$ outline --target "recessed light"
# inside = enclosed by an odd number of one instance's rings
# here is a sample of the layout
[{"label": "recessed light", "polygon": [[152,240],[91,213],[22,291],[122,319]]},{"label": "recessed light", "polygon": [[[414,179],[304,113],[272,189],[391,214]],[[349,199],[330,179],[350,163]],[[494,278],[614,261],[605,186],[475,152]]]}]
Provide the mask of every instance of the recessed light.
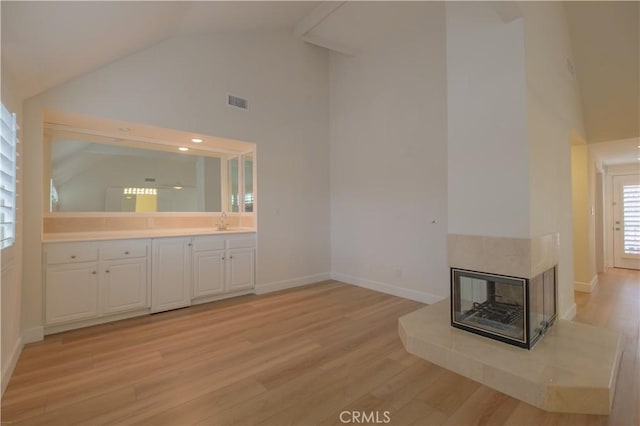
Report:
[{"label": "recessed light", "polygon": [[131,129],[127,127],[122,127],[118,129],[121,132],[127,132],[131,131]]},{"label": "recessed light", "polygon": [[203,139],[199,138],[192,138],[191,141],[195,143],[202,143],[203,141]]},{"label": "recessed light", "polygon": [[189,150],[189,148],[185,147],[179,147],[178,149],[181,151],[185,152]]}]

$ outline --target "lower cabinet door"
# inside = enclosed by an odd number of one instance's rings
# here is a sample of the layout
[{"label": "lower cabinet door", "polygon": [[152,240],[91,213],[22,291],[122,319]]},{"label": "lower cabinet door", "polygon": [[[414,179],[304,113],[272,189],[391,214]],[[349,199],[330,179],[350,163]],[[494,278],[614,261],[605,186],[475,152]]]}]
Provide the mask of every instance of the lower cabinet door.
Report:
[{"label": "lower cabinet door", "polygon": [[147,258],[130,260],[112,261],[104,264],[102,274],[102,307],[105,314],[121,312],[149,307],[148,298]]},{"label": "lower cabinet door", "polygon": [[97,262],[82,263],[61,265],[57,266],[48,266],[46,270],[46,304],[45,308],[46,316],[45,320],[47,325],[79,320],[94,318],[99,315],[98,304],[98,285]]},{"label": "lower cabinet door", "polygon": [[224,250],[215,250],[211,251],[202,251],[193,253],[193,262],[194,266],[193,271],[193,294],[194,298],[201,297],[210,296],[223,293],[225,290],[224,286],[225,268],[225,254]]},{"label": "lower cabinet door", "polygon": [[159,312],[189,306],[191,302],[191,238],[178,237],[180,238],[167,238],[157,239],[152,242],[152,291],[151,312]]},{"label": "lower cabinet door", "polygon": [[227,291],[233,291],[253,288],[255,279],[254,278],[254,263],[255,253],[253,248],[244,248],[240,249],[233,249],[228,251],[228,266]]}]

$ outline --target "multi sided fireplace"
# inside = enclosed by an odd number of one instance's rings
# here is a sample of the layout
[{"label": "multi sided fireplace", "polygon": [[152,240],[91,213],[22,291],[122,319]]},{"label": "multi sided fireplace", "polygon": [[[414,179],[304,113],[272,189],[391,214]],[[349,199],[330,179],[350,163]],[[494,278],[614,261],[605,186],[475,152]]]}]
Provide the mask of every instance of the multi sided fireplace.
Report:
[{"label": "multi sided fireplace", "polygon": [[451,268],[451,326],[524,348],[531,349],[539,340],[556,319],[556,268],[554,267],[531,279],[522,278]]}]

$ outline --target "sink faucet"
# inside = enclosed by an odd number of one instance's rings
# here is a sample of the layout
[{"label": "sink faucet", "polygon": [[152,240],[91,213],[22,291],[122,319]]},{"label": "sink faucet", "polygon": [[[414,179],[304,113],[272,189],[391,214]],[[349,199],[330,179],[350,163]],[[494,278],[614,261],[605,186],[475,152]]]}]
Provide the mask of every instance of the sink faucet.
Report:
[{"label": "sink faucet", "polygon": [[225,230],[227,229],[226,218],[226,213],[224,212],[222,212],[218,226],[218,230]]}]

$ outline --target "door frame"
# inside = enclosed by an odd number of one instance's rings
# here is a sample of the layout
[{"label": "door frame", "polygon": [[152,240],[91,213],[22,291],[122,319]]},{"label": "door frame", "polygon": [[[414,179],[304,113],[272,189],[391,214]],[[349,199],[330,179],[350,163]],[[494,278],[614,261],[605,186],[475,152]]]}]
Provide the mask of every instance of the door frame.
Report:
[{"label": "door frame", "polygon": [[614,241],[613,237],[614,229],[613,209],[614,195],[614,187],[613,180],[615,176],[628,175],[638,175],[638,163],[633,164],[613,165],[604,166],[604,234],[605,256],[605,271],[614,267]]}]

